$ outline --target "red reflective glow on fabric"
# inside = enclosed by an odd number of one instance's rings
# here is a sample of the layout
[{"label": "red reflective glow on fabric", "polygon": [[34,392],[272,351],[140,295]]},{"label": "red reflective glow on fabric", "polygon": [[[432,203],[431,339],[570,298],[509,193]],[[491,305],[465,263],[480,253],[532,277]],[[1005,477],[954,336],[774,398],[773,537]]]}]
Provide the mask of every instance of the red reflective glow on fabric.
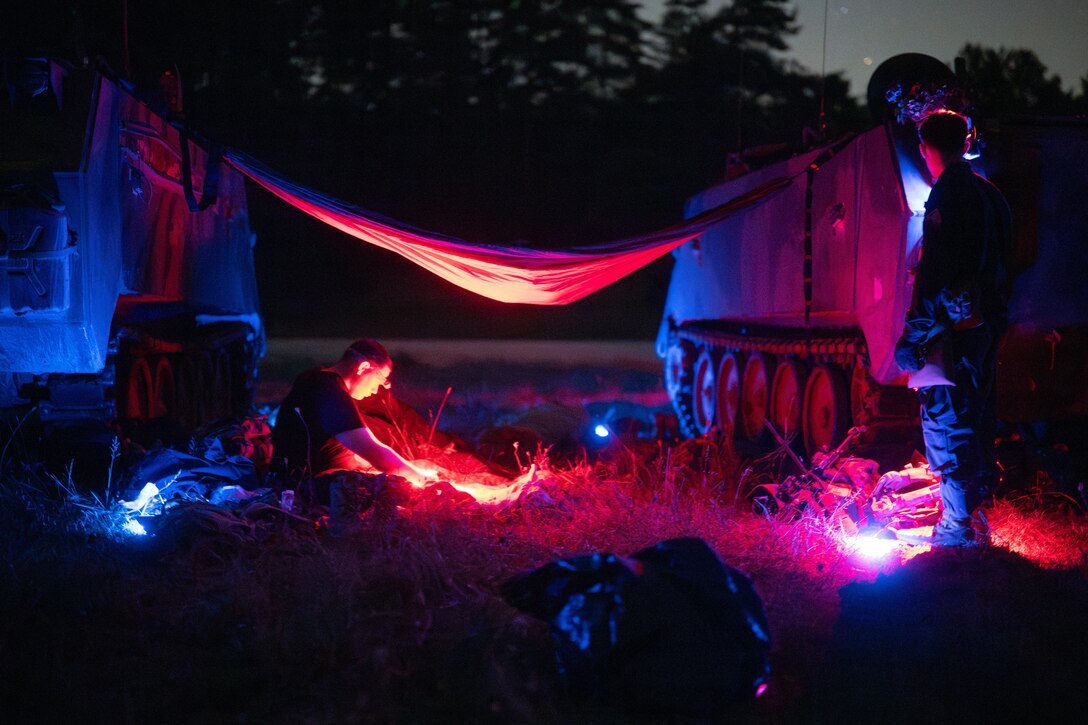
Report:
[{"label": "red reflective glow on fabric", "polygon": [[562,250],[546,250],[478,244],[415,229],[302,186],[271,170],[245,154],[231,150],[223,154],[230,165],[289,204],[357,238],[396,253],[448,281],[470,291],[501,302],[559,306],[574,302],[620,279],[701,234],[707,227],[789,185],[791,179],[776,179],[748,193],[675,226],[630,239],[600,245]]}]

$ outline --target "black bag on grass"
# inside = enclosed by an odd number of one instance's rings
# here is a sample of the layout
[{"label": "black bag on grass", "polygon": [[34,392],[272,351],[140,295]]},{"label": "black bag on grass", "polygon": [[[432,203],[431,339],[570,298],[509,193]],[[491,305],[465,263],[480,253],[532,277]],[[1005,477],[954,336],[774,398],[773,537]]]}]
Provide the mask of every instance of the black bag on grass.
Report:
[{"label": "black bag on grass", "polygon": [[560,671],[576,696],[650,713],[681,713],[699,717],[720,716],[723,708],[761,692],[769,674],[769,631],[761,602],[746,575],[724,564],[704,541],[694,538],[670,539],[627,558],[611,554],[595,554],[553,562],[509,580],[502,588],[504,598],[513,606],[550,623]]}]

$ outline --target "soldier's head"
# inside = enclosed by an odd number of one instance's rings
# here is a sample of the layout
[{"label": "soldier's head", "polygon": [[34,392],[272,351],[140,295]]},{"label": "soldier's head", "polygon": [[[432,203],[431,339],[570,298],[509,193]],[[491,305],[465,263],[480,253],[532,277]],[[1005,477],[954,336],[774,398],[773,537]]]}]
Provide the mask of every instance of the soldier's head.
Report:
[{"label": "soldier's head", "polygon": [[949,111],[939,111],[929,115],[918,125],[919,147],[921,154],[934,178],[938,177],[945,167],[958,160],[966,153],[970,145],[969,135],[969,125],[965,116]]},{"label": "soldier's head", "polygon": [[334,368],[342,377],[350,395],[358,401],[375,394],[380,388],[390,388],[389,377],[392,370],[392,359],[385,347],[376,341],[368,338],[357,340],[348,347]]}]

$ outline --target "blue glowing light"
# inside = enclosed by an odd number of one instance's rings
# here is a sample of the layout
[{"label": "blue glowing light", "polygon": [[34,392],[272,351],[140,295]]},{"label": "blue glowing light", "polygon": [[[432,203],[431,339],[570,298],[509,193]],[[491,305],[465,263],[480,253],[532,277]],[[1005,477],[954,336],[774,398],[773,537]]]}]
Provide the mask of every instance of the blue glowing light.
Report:
[{"label": "blue glowing light", "polygon": [[898,542],[894,539],[879,538],[875,536],[861,536],[856,539],[855,544],[855,552],[866,559],[873,560],[877,560],[882,559],[897,548]]},{"label": "blue glowing light", "polygon": [[898,154],[899,164],[902,180],[904,193],[908,207],[914,214],[924,215],[925,209],[925,204],[931,190],[931,186],[924,177],[921,169],[915,162],[912,156],[904,150],[900,149]]},{"label": "blue glowing light", "polygon": [[607,438],[610,434],[609,429],[603,424],[597,424],[594,429],[594,434],[601,438]]},{"label": "blue glowing light", "polygon": [[127,520],[122,528],[127,532],[136,536],[146,536],[148,532],[140,522],[134,519]]},{"label": "blue glowing light", "polygon": [[142,513],[154,497],[160,495],[160,490],[154,483],[148,482],[141,490],[138,496],[135,500],[128,502],[122,502],[122,506],[134,512]]}]

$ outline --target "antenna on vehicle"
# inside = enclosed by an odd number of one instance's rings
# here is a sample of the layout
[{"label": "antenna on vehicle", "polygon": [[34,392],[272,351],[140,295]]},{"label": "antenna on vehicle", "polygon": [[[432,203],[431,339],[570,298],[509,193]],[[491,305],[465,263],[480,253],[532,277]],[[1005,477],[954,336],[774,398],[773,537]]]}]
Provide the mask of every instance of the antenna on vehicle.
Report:
[{"label": "antenna on vehicle", "polygon": [[821,137],[825,137],[827,125],[826,120],[826,66],[828,27],[829,0],[825,0],[823,29],[822,54],[820,80],[820,100],[818,124]]}]

